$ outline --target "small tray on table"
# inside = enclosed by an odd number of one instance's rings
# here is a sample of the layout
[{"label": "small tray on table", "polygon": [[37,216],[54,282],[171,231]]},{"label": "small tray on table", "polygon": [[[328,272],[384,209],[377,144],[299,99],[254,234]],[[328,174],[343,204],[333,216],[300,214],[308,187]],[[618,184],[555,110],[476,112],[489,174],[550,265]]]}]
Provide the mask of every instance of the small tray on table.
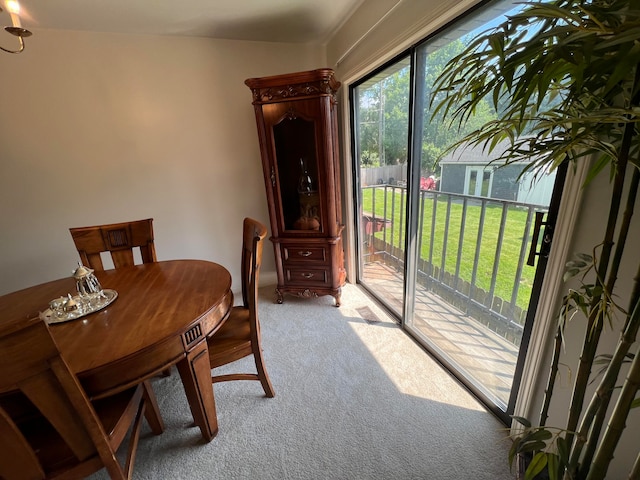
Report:
[{"label": "small tray on table", "polygon": [[109,305],[117,298],[118,294],[115,290],[107,289],[102,290],[103,295],[95,297],[88,301],[84,298],[79,296],[74,296],[73,299],[78,305],[77,309],[66,312],[60,311],[55,312],[49,308],[40,313],[40,318],[48,324],[60,323],[84,317],[101,310],[105,308]]}]

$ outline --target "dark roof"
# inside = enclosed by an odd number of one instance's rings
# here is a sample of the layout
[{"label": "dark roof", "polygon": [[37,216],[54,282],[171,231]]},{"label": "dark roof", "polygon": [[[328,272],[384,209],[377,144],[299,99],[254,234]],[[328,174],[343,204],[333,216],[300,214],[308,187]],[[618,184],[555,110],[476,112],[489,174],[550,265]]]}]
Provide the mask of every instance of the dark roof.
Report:
[{"label": "dark roof", "polygon": [[[470,146],[461,146],[443,158],[439,163],[442,164],[486,165],[499,158],[506,149],[509,143],[507,140],[500,143],[490,152],[488,146],[484,149],[482,145]],[[495,165],[500,165],[504,163],[503,161],[499,162],[495,162]],[[529,163],[527,162],[512,162],[515,164]]]}]

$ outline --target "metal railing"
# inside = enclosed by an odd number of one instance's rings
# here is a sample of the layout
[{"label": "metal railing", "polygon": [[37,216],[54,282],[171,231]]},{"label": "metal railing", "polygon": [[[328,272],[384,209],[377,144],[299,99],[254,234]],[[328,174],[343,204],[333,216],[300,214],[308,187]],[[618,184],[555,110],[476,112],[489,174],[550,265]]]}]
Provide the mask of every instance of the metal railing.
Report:
[{"label": "metal railing", "polygon": [[[533,219],[536,212],[547,212],[547,207],[511,201],[426,190],[420,190],[419,202],[418,247],[419,253],[417,286],[433,291],[459,310],[473,317],[514,343],[519,343],[525,319],[535,269],[524,270],[530,242]],[[389,185],[362,187],[363,216],[362,220],[363,244],[367,247],[362,250],[363,262],[377,261],[401,269],[404,265],[407,191],[405,186]]]}]

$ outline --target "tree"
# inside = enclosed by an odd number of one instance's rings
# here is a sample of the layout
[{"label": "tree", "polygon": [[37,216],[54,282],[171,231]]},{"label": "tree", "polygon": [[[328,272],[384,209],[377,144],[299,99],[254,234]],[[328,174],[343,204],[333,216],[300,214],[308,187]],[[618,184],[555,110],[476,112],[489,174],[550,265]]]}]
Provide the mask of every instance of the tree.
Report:
[{"label": "tree", "polygon": [[358,89],[358,102],[359,106],[358,123],[358,132],[360,157],[360,164],[363,166],[374,167],[380,165],[380,153],[382,149],[379,132],[381,101],[380,89],[378,85],[377,88],[364,88]]},{"label": "tree", "polygon": [[[471,131],[493,118],[489,103],[485,101],[479,103],[473,116],[459,128],[452,128],[441,110],[436,112],[431,108],[426,108],[423,113],[424,123],[422,146],[421,166],[423,171],[437,171],[439,161],[450,146],[454,144]],[[426,59],[425,84],[425,95],[427,105],[432,105],[444,99],[444,94],[434,90],[434,85],[444,70],[448,62],[464,50],[466,39],[458,39],[440,47],[433,52],[428,54]]]},{"label": "tree", "polygon": [[[409,100],[410,84],[410,70],[408,64],[368,87],[358,89],[359,115],[358,121],[361,158],[361,164],[376,165],[371,159],[378,158],[381,165],[406,162],[408,153]],[[442,115],[432,117],[429,109],[424,109],[424,129],[422,133],[422,170],[429,172],[437,170],[437,161],[445,150],[468,132],[492,118],[489,102],[485,102],[476,109],[475,117],[460,130],[450,128]],[[427,56],[424,91],[427,105],[432,95],[434,83],[445,67],[448,61],[463,50],[465,41],[460,39],[441,46]]]},{"label": "tree", "polygon": [[409,90],[410,71],[409,67],[405,67],[384,79],[382,87],[384,102],[384,133],[383,139],[386,157],[386,164],[406,163],[408,156]]}]

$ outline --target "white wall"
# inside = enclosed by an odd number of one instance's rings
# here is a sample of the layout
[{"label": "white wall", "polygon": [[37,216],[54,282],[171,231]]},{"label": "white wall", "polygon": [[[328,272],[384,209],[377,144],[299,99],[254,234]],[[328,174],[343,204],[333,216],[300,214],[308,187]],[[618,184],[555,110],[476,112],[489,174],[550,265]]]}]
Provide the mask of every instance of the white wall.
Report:
[{"label": "white wall", "polygon": [[[452,0],[367,0],[335,35],[327,46],[328,65],[336,68],[336,76],[343,82],[341,120],[344,138],[350,138],[348,94],[349,85],[445,24],[477,1],[472,0],[463,2]],[[568,253],[571,258],[575,252],[590,252],[594,246],[600,242],[607,214],[603,200],[608,193],[607,172],[604,177],[591,185],[580,200],[578,218]],[[640,427],[640,409],[636,409],[629,418],[628,425],[607,478],[626,478],[629,468],[637,453],[637,432]],[[640,261],[640,249],[634,248],[634,242],[640,235],[639,204],[630,237],[631,241],[618,282],[623,306],[634,274],[632,270]],[[550,355],[546,350],[542,358],[543,366],[539,370],[539,376],[531,381],[535,385],[526,415],[536,419],[540,408]],[[567,410],[568,374],[566,370],[553,403],[549,424],[562,425],[566,420]],[[569,340],[564,358],[572,360],[571,369],[575,372],[575,359],[579,354],[580,348],[577,339],[582,337],[582,322],[575,320],[565,332]],[[352,197],[351,162],[349,144],[345,141],[343,148],[345,183],[347,203]],[[555,332],[555,319],[550,315],[542,320],[546,329],[543,344],[548,349]],[[551,305],[558,305],[566,290],[563,285],[558,291],[542,291]],[[604,343],[610,345],[618,338],[618,328],[605,334]],[[353,222],[350,206],[346,205],[347,227]],[[348,244],[353,246],[355,240],[352,231],[347,231]],[[349,265],[351,272],[356,267],[351,257]],[[577,200],[568,199],[569,204]]]},{"label": "white wall", "polygon": [[[251,92],[243,83],[248,78],[325,67],[324,48],[285,44],[228,41],[197,38],[109,34],[46,30],[35,30],[22,55],[0,54],[0,294],[72,274],[78,256],[67,228],[153,217],[158,259],[194,258],[212,260],[225,265],[237,279],[239,268],[242,217],[250,216],[269,224]],[[267,244],[261,281],[275,283],[274,250]]]},{"label": "white wall", "polygon": [[348,84],[361,77],[363,73],[369,71],[389,60],[415,42],[441,27],[480,0],[366,0],[334,35],[327,46],[327,57],[329,66],[335,67],[339,78]]}]

